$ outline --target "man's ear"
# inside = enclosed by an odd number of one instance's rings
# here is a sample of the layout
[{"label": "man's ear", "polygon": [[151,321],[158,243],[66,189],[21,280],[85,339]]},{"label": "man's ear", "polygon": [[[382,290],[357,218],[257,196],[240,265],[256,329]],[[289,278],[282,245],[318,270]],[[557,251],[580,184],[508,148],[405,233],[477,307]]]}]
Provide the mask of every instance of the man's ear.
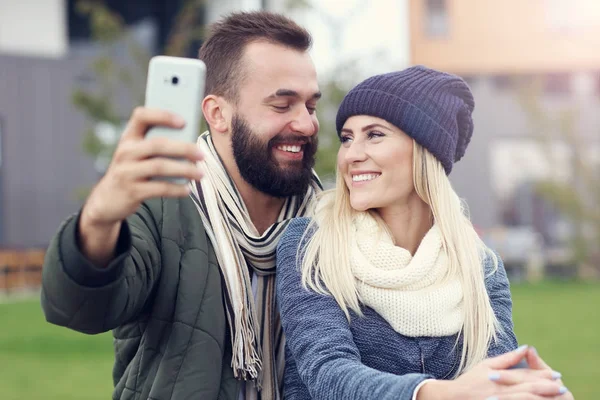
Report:
[{"label": "man's ear", "polygon": [[231,107],[227,101],[221,96],[209,95],[203,99],[202,106],[202,110],[205,118],[212,131],[220,133],[226,133],[229,131],[231,118]]}]

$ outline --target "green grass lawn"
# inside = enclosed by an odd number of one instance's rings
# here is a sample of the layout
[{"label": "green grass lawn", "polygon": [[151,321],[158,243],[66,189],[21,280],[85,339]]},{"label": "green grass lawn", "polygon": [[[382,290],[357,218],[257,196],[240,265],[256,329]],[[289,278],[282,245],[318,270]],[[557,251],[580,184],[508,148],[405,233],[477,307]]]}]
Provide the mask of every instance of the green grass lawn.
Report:
[{"label": "green grass lawn", "polygon": [[540,284],[532,285],[521,284],[512,286],[513,302],[513,316],[516,334],[520,344],[527,344],[535,346],[539,353],[550,366],[563,374],[563,381],[572,392],[576,400],[600,400],[600,284],[595,284],[552,282],[545,282]]},{"label": "green grass lawn", "polygon": [[0,400],[72,400],[79,399],[83,400],[110,399],[112,392],[112,381],[111,376],[113,359],[112,348],[112,338],[111,333],[93,336],[82,334],[51,325],[45,321],[39,302],[31,301],[11,304],[0,304]]},{"label": "green grass lawn", "polygon": [[[112,388],[111,374],[113,358],[112,349],[112,337],[108,334],[89,336],[53,326],[45,322],[39,304],[35,301],[10,304],[0,304],[0,400],[105,400],[111,398]],[[600,398],[600,290],[600,284],[562,283],[546,282],[538,285],[513,285],[514,313],[515,329],[520,343],[534,345],[545,360],[553,367],[563,373],[564,382],[575,395],[576,400],[595,400]]]}]

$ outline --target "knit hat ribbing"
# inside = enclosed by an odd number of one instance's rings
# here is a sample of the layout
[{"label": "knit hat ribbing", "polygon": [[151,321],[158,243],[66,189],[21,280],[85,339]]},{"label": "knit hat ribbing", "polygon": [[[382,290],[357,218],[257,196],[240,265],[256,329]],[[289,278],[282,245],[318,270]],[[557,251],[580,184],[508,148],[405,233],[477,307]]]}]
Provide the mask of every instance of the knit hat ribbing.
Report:
[{"label": "knit hat ribbing", "polygon": [[336,126],[339,135],[344,124],[349,117],[356,115],[369,115],[381,118],[396,126],[433,154],[442,164],[447,174],[451,172],[454,163],[462,158],[471,139],[473,131],[472,113],[474,108],[474,100],[468,85],[460,77],[421,66],[414,66],[401,71],[383,74],[370,77],[353,88],[344,98],[337,113]]}]

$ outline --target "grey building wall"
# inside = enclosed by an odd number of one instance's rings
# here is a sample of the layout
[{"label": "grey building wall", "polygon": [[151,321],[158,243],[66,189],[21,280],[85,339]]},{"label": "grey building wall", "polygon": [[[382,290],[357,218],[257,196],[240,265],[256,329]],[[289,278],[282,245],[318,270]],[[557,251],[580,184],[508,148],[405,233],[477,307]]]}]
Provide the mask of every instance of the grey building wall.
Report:
[{"label": "grey building wall", "polygon": [[63,219],[81,207],[75,196],[77,188],[92,185],[97,178],[92,159],[84,155],[82,149],[82,136],[86,126],[84,118],[71,104],[71,93],[87,65],[86,60],[65,58],[58,60],[0,55],[0,119],[2,123],[2,164],[0,168],[0,221],[1,229],[0,246],[11,247],[45,246]]},{"label": "grey building wall", "polygon": [[[481,76],[474,79],[470,84],[475,98],[476,106],[473,114],[475,127],[472,140],[464,158],[456,164],[450,176],[453,186],[461,197],[468,203],[472,221],[478,228],[487,229],[501,225],[501,205],[498,197],[493,188],[494,171],[492,171],[491,159],[494,146],[501,140],[507,138],[530,138],[534,131],[531,122],[531,117],[520,104],[516,95],[514,89],[497,84],[492,77]],[[559,94],[543,93],[540,100],[547,113],[570,107],[578,111],[576,122],[576,133],[587,142],[600,144],[600,113],[596,112],[600,108],[599,73],[586,72],[579,74],[590,78],[588,85],[597,84],[584,93],[578,92],[576,86],[568,93]]]},{"label": "grey building wall", "polygon": [[516,135],[525,135],[526,123],[525,115],[511,95],[500,93],[486,78],[476,80],[471,86],[476,104],[473,115],[474,123],[474,133],[464,158],[456,164],[450,176],[453,186],[461,197],[465,199],[468,205],[472,221],[477,227],[485,229],[495,226],[499,222],[500,206],[492,184],[493,175],[491,161],[491,149],[495,138]]},{"label": "grey building wall", "polygon": [[[86,38],[71,38],[68,56],[61,59],[53,59],[0,54],[0,247],[15,247],[46,246],[64,219],[82,206],[76,195],[78,189],[90,187],[97,182],[99,175],[94,166],[94,160],[82,151],[83,136],[88,126],[84,117],[71,103],[72,92],[77,87],[98,88],[89,67],[96,57],[103,54],[122,65],[133,65],[127,43],[115,43],[106,54],[106,49]],[[134,10],[126,9],[131,20],[128,29],[132,39],[151,54],[156,52],[158,38],[170,30],[173,17],[181,5],[181,1],[173,2],[159,2]],[[125,123],[138,100],[132,98],[126,87],[115,96],[116,105]],[[148,17],[140,20],[140,14]],[[242,0],[231,0],[235,4]]]}]

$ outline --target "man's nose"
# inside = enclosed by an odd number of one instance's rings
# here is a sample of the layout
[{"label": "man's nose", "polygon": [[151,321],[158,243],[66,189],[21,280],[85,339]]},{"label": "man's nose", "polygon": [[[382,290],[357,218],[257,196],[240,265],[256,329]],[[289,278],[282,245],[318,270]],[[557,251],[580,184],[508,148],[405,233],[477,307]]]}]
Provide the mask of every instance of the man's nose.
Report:
[{"label": "man's nose", "polygon": [[310,114],[309,110],[303,107],[298,112],[290,125],[291,129],[296,133],[309,137],[314,135],[317,131],[317,124],[314,115]]}]

